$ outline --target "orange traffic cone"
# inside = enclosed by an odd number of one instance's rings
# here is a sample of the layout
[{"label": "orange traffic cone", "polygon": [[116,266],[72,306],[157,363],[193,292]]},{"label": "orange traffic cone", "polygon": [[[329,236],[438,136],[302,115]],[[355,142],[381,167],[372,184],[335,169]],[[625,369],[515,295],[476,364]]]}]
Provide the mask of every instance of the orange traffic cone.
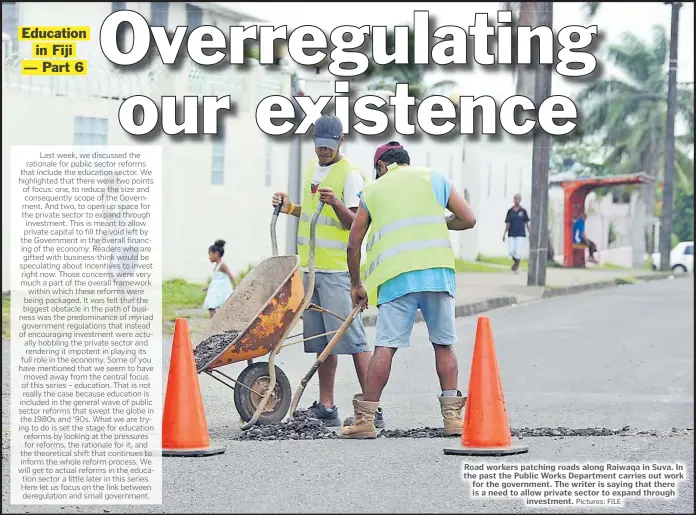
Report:
[{"label": "orange traffic cone", "polygon": [[162,456],[172,457],[176,456],[191,457],[215,455],[225,453],[225,448],[214,448],[210,446],[208,429],[192,346],[187,319],[176,318],[167,386],[163,412],[162,435]]},{"label": "orange traffic cone", "polygon": [[445,454],[481,456],[498,456],[527,453],[530,447],[524,445],[513,445],[506,410],[502,386],[499,373],[489,317],[479,317],[472,363],[460,448],[443,449]]}]

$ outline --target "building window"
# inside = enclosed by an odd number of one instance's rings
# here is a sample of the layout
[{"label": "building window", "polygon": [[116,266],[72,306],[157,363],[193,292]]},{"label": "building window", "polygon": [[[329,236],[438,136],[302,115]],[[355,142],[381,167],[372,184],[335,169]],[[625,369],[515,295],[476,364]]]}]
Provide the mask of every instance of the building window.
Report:
[{"label": "building window", "polygon": [[272,181],[272,152],[273,150],[271,141],[269,140],[267,144],[266,150],[265,165],[265,186],[270,188]]},{"label": "building window", "polygon": [[[123,23],[117,28],[116,39],[117,48],[122,52],[129,51],[126,47],[126,36],[127,24]],[[126,10],[126,2],[112,2],[112,12]]]},{"label": "building window", "polygon": [[507,193],[508,181],[508,173],[507,164],[505,164],[504,171],[504,198],[507,198],[508,192]]},{"label": "building window", "polygon": [[224,136],[217,136],[213,139],[212,148],[212,163],[211,184],[216,185],[224,185],[225,155],[225,140]]},{"label": "building window", "polygon": [[9,36],[10,40],[7,44],[7,47],[10,52],[18,52],[18,44],[19,11],[19,6],[17,2],[2,2],[2,32]]},{"label": "building window", "polygon": [[74,146],[101,145],[108,145],[108,119],[104,118],[84,117],[79,116],[74,118]]},{"label": "building window", "polygon": [[489,163],[488,168],[488,178],[487,197],[489,197],[490,199],[492,192],[492,164]]},{"label": "building window", "polygon": [[202,9],[196,6],[190,4],[186,4],[186,13],[187,27],[188,34],[197,27],[201,26],[203,23],[203,18]]},{"label": "building window", "polygon": [[612,188],[612,203],[617,204],[630,204],[631,200],[631,196],[630,192],[623,188]]},{"label": "building window", "polygon": [[168,20],[169,2],[151,2],[151,15],[150,26],[161,26],[166,29],[168,25]]}]

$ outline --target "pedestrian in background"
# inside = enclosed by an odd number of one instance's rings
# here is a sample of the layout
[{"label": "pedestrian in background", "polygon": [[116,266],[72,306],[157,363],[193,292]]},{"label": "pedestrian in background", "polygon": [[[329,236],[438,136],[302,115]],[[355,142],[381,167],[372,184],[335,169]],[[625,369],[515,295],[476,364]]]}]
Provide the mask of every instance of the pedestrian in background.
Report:
[{"label": "pedestrian in background", "polygon": [[514,205],[508,210],[505,221],[505,228],[503,238],[504,242],[507,234],[508,244],[508,253],[513,260],[512,271],[517,272],[522,258],[527,235],[527,231],[531,233],[530,224],[530,220],[526,209],[520,205],[521,200],[521,196],[518,192],[513,199]]},{"label": "pedestrian in background", "polygon": [[214,264],[211,281],[203,290],[207,292],[204,303],[204,307],[209,311],[211,319],[218,309],[223,306],[233,292],[232,283],[236,289],[238,284],[234,276],[226,264],[221,261],[224,254],[224,247],[226,242],[223,240],[216,240],[214,244],[209,247],[208,251],[209,261]]}]

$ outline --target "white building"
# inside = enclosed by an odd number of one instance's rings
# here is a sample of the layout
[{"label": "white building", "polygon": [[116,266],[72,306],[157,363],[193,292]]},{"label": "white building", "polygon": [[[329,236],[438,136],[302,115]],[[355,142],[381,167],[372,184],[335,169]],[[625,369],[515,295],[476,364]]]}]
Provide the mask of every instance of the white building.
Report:
[{"label": "white building", "polygon": [[[161,145],[163,156],[163,269],[165,277],[201,281],[208,277],[211,267],[207,259],[207,249],[217,238],[228,241],[226,259],[232,270],[242,270],[270,255],[271,247],[267,229],[272,212],[270,201],[273,191],[287,189],[288,144],[265,136],[256,126],[255,107],[261,99],[270,94],[290,95],[290,72],[285,69],[261,66],[251,59],[247,69],[235,66],[214,70],[203,70],[186,58],[180,67],[153,66],[139,70],[118,71],[105,60],[99,47],[98,34],[103,20],[114,10],[126,8],[138,11],[153,24],[160,23],[172,28],[178,25],[215,24],[219,26],[238,25],[249,18],[241,13],[206,3],[19,3],[3,3],[3,30],[10,38],[3,62],[2,120],[3,242],[2,264],[3,292],[9,288],[10,187],[10,150],[13,145],[70,145],[74,144]],[[230,96],[239,104],[236,115],[220,116],[224,129],[223,138],[195,137],[174,138],[164,135],[151,139],[132,137],[122,129],[118,120],[119,107],[124,99],[134,94],[146,95],[156,100],[165,95],[199,95]],[[85,77],[41,77],[21,75],[18,57],[30,57],[31,44],[17,41],[17,25],[91,26],[92,41],[78,44],[78,57],[89,58],[89,74]],[[279,224],[278,237],[284,242],[284,227]]]},{"label": "white building", "polygon": [[[112,11],[126,9],[138,11],[153,25],[164,25],[171,31],[177,26],[215,25],[221,28],[257,21],[237,11],[212,3],[123,2],[57,3],[4,2],[3,7],[3,31],[10,37],[3,60],[3,219],[2,290],[9,289],[9,237],[10,233],[9,178],[10,150],[13,145],[69,145],[73,144],[162,145],[163,158],[163,270],[165,279],[180,277],[192,281],[204,281],[211,272],[206,249],[218,238],[228,242],[225,258],[233,271],[243,270],[271,256],[269,227],[272,211],[270,202],[273,191],[292,191],[298,183],[289,173],[293,157],[289,138],[268,139],[256,126],[255,107],[261,99],[273,93],[291,97],[291,72],[286,68],[261,66],[251,59],[248,67],[229,66],[212,70],[201,68],[185,58],[180,66],[165,67],[155,58],[149,67],[120,71],[105,59],[99,46],[98,35],[102,22]],[[472,260],[478,255],[505,255],[507,250],[502,238],[505,214],[515,193],[522,193],[524,206],[530,211],[532,146],[530,139],[513,139],[504,134],[497,140],[464,136],[440,141],[424,134],[418,141],[396,134],[388,138],[401,140],[411,153],[413,163],[429,165],[451,178],[456,188],[468,198],[478,218],[476,229],[462,233],[451,233],[458,257]],[[212,141],[210,137],[173,138],[162,134],[152,140],[127,135],[118,122],[118,109],[124,99],[132,95],[146,95],[156,100],[165,95],[231,96],[238,104],[237,115],[224,117],[224,137]],[[31,56],[31,44],[17,41],[17,27],[22,25],[47,26],[91,26],[92,41],[77,43],[77,57],[89,59],[89,74],[85,77],[36,77],[20,75],[19,60]],[[353,162],[371,174],[375,147],[387,141],[382,138],[358,138],[348,135],[345,149]],[[467,94],[490,94],[495,87],[497,100],[514,94],[513,82],[498,74],[494,79],[476,76],[466,88]],[[334,94],[333,79],[320,74],[306,81],[306,95]],[[279,252],[293,250],[294,219],[277,224]],[[314,154],[311,140],[305,139],[302,145],[301,171]],[[124,41],[128,49],[129,34]]]}]

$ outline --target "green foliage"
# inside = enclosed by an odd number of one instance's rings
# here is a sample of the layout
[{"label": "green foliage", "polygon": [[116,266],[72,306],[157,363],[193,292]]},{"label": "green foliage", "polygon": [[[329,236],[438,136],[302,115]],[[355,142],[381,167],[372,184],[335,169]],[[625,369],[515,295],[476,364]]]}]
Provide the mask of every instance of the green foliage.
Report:
[{"label": "green foliage", "polygon": [[[577,99],[583,114],[583,130],[585,134],[597,136],[609,151],[605,164],[619,173],[632,173],[644,171],[656,177],[660,177],[664,162],[664,146],[666,127],[667,66],[668,60],[669,40],[665,28],[657,25],[653,27],[652,41],[646,42],[633,33],[624,33],[621,43],[608,46],[604,57],[615,65],[621,72],[621,76],[608,76],[593,83],[583,90]],[[685,124],[689,133],[693,134],[694,120],[694,97],[692,88],[679,87],[677,93],[677,115]],[[686,149],[683,143],[686,138],[678,138],[675,156],[677,163],[683,158]]]},{"label": "green foliage", "polygon": [[687,186],[677,183],[675,186],[675,197],[673,230],[678,241],[693,241],[694,229],[694,196],[693,183]]},{"label": "green foliage", "polygon": [[2,295],[2,339],[10,339],[11,309],[11,303],[10,296]]},{"label": "green foliage", "polygon": [[489,264],[483,262],[473,261],[466,261],[457,259],[455,263],[456,272],[461,273],[499,273],[509,271],[505,268],[500,266],[492,266]]},{"label": "green foliage", "polygon": [[603,159],[605,152],[599,144],[583,139],[577,140],[564,138],[555,142],[552,147],[550,162],[552,173],[558,173],[568,171],[572,171],[579,177],[602,176],[612,175],[616,173],[613,169],[605,165]]},{"label": "green foliage", "polygon": [[247,268],[238,273],[234,274],[237,281],[239,284],[243,280],[245,276],[249,274],[254,267],[254,265],[250,264]]},{"label": "green foliage", "polygon": [[[409,95],[419,100],[434,94],[446,95],[459,84],[455,81],[444,80],[428,84],[425,78],[428,65],[412,64],[415,59],[415,30],[410,26],[408,41],[408,64],[389,63],[384,65],[377,65],[374,61],[372,54],[368,54],[369,63],[367,71],[359,78],[366,81],[368,90],[395,90],[396,84],[407,83]],[[393,29],[387,33],[386,46],[387,54],[391,56],[395,51],[396,38]],[[403,23],[398,25],[404,26],[408,23]]]},{"label": "green foliage", "polygon": [[611,245],[616,241],[617,237],[615,225],[613,221],[610,221],[608,229],[608,244]]}]

